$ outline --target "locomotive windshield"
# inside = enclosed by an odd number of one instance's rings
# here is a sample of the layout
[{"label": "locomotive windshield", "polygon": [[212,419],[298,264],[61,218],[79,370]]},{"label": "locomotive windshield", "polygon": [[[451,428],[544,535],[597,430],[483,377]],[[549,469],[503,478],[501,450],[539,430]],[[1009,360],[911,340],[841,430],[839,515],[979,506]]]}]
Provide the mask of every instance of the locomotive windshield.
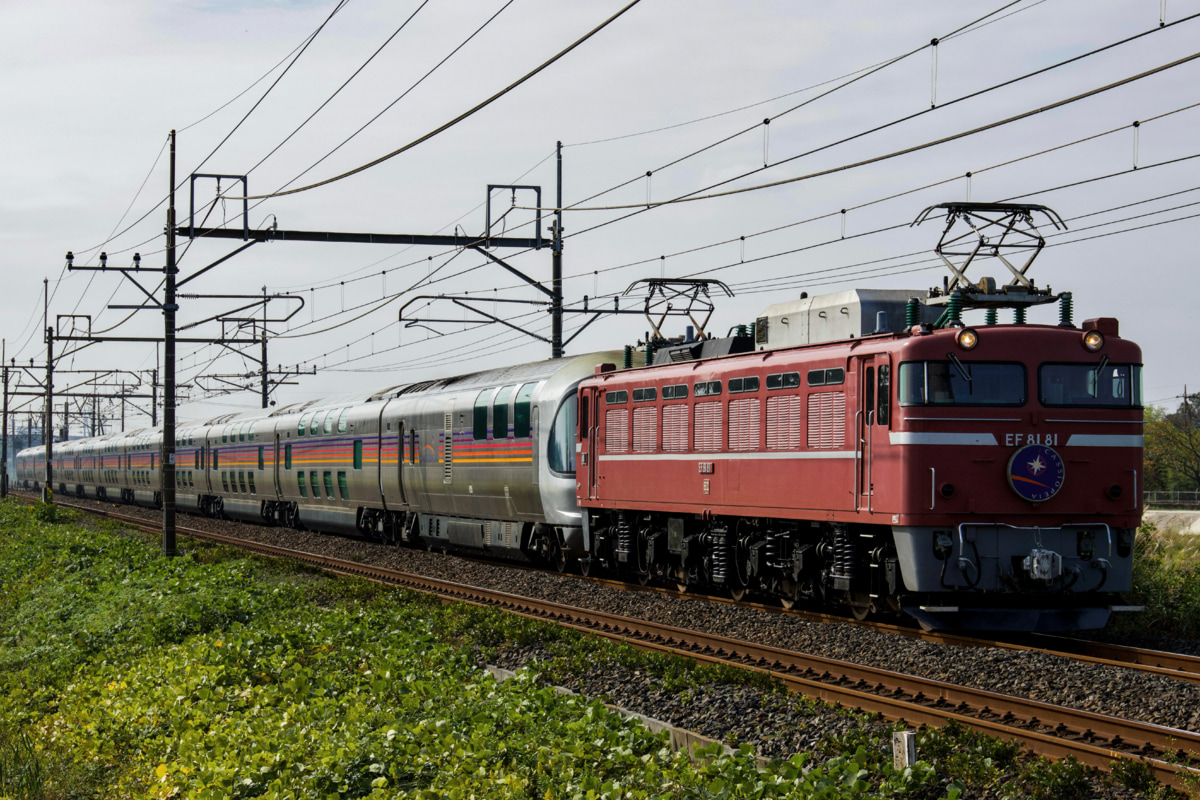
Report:
[{"label": "locomotive windshield", "polygon": [[575,439],[578,403],[577,395],[572,393],[559,408],[552,426],[547,447],[548,463],[551,470],[557,473],[572,474],[576,473],[575,450]]},{"label": "locomotive windshield", "polygon": [[1025,367],[1020,364],[956,360],[952,361],[935,361],[905,362],[900,365],[899,397],[902,406],[1022,406],[1026,400]]},{"label": "locomotive windshield", "polygon": [[1040,398],[1043,406],[1133,408],[1142,407],[1141,386],[1141,367],[1137,365],[1087,364],[1074,363],[1070,364],[1042,364],[1039,370]]}]

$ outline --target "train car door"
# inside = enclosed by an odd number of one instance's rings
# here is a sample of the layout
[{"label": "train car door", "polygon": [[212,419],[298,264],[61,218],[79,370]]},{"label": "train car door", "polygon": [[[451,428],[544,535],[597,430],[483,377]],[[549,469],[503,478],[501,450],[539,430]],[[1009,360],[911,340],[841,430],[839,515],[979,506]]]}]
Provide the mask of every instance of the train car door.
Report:
[{"label": "train car door", "polygon": [[405,467],[406,455],[411,452],[413,448],[409,441],[411,432],[405,420],[398,420],[397,479],[399,492],[402,505],[409,506],[405,484],[407,471]]},{"label": "train car door", "polygon": [[280,474],[280,464],[282,460],[280,434],[277,426],[273,436],[274,441],[273,462],[272,470],[275,493],[275,497],[278,499],[282,498],[282,486]]},{"label": "train car door", "polygon": [[857,368],[857,395],[855,421],[855,457],[856,463],[855,486],[855,511],[870,510],[872,490],[872,468],[871,464],[876,391],[876,372],[873,356],[855,357]]},{"label": "train car door", "polygon": [[576,468],[577,472],[577,495],[591,499],[598,499],[598,465],[596,461],[597,453],[595,429],[597,417],[595,399],[598,393],[595,387],[582,387],[580,391],[578,413],[577,450]]},{"label": "train car door", "polygon": [[879,450],[888,445],[887,434],[890,418],[890,389],[891,379],[890,358],[887,353],[865,356],[858,359],[858,394],[855,431],[857,472],[856,477],[856,510],[866,510],[869,514],[875,511],[876,460]]}]

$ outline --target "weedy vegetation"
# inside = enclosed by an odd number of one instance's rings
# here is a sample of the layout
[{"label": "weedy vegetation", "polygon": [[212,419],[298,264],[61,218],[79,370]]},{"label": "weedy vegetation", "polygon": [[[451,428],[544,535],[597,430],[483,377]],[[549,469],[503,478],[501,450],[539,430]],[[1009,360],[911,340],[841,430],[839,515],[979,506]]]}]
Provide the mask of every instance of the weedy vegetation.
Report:
[{"label": "weedy vegetation", "polygon": [[[710,682],[738,682],[777,692],[770,683],[727,668],[698,667],[685,660],[614,647],[562,629],[487,609],[453,605],[357,580],[328,578],[301,567],[196,543],[180,558],[163,560],[153,542],[108,523],[77,523],[70,514],[3,501],[0,505],[0,798],[8,800],[83,800],[87,798],[518,798],[770,798],[965,797],[985,788],[994,797],[1069,797],[1095,775],[1068,761],[1053,765],[1021,755],[1018,747],[952,728],[921,732],[921,762],[906,770],[893,769],[887,737],[861,731],[827,741],[820,749],[763,766],[746,745],[728,754],[718,745],[695,754],[671,751],[665,739],[591,699],[557,693],[547,683],[598,664],[622,665],[650,674],[668,691],[691,692]],[[499,684],[477,666],[482,657],[525,644],[553,652],[552,660]],[[1123,778],[1131,786],[1148,778],[1130,767]]]}]

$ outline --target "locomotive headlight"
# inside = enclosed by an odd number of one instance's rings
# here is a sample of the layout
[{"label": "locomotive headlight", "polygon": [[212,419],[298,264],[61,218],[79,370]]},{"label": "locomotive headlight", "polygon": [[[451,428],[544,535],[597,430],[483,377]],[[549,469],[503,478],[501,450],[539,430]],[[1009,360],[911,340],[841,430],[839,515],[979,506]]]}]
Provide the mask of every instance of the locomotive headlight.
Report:
[{"label": "locomotive headlight", "polygon": [[1091,352],[1097,352],[1103,347],[1104,341],[1103,335],[1098,331],[1092,330],[1084,334],[1082,341],[1084,348]]},{"label": "locomotive headlight", "polygon": [[971,350],[977,345],[979,338],[977,332],[969,328],[964,328],[958,332],[956,339],[958,346],[965,350]]}]

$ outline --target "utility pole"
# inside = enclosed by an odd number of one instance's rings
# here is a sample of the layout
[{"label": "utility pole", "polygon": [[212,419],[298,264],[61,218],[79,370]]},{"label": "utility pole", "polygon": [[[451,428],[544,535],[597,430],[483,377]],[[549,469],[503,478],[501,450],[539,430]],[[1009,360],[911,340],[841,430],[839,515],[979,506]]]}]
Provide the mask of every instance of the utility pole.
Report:
[{"label": "utility pole", "polygon": [[152,427],[157,427],[158,423],[158,418],[157,414],[158,402],[157,394],[158,386],[158,370],[157,367],[152,370],[152,402],[151,407]]},{"label": "utility pole", "polygon": [[269,373],[267,347],[267,289],[264,285],[262,288],[264,298],[262,312],[261,351],[262,374],[261,389],[261,402],[263,410],[268,408],[269,382]]},{"label": "utility pole", "polygon": [[164,556],[169,558],[177,556],[175,518],[175,410],[176,288],[176,211],[175,207],[176,163],[176,133],[173,129],[170,134],[170,192],[167,212],[165,290],[163,307],[164,321],[164,399],[161,474],[162,478],[163,526],[162,548]]},{"label": "utility pole", "polygon": [[0,497],[7,497],[8,491],[8,450],[9,428],[8,390],[9,375],[6,354],[6,340],[0,340],[0,362],[3,366],[3,422],[2,441],[0,441]]},{"label": "utility pole", "polygon": [[53,423],[53,330],[48,324],[48,277],[44,282],[44,325],[47,349],[45,389],[46,396],[45,407],[44,433],[45,447],[45,470],[42,502],[53,503],[53,491],[52,487],[53,475],[52,459]]},{"label": "utility pole", "polygon": [[562,208],[562,142],[558,141],[556,146],[557,150],[557,183],[555,221],[552,249],[552,297],[551,301],[552,327],[552,358],[557,359],[562,357],[562,316],[563,312],[562,293],[562,251],[563,247]]}]

